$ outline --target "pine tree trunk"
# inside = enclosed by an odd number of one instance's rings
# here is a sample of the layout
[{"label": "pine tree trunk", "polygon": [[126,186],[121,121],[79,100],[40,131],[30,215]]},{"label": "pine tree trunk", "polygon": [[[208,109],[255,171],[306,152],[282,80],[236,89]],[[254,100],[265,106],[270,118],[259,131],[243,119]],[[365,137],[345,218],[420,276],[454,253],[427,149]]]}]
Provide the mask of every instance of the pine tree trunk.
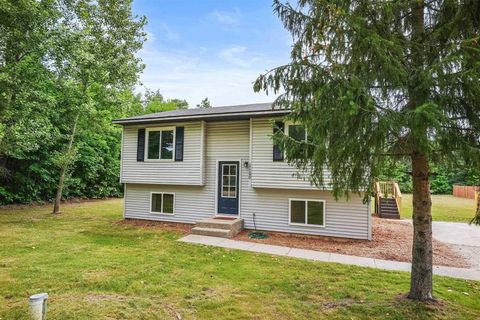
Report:
[{"label": "pine tree trunk", "polygon": [[68,146],[66,151],[67,159],[62,164],[60,171],[59,182],[57,188],[56,196],[53,209],[53,214],[60,214],[60,204],[63,192],[65,178],[66,172],[70,163],[70,159],[68,159],[69,155],[72,150],[77,128],[77,125],[79,118],[80,113],[77,113],[76,117],[74,121],[72,131],[70,137]]},{"label": "pine tree trunk", "polygon": [[[413,226],[414,230],[413,239],[411,280],[409,298],[422,301],[433,300],[433,285],[432,281],[433,265],[432,234],[431,201],[429,183],[429,160],[424,147],[428,140],[427,134],[428,128],[416,123],[411,129],[412,156],[413,208]],[[425,5],[423,0],[411,1],[411,22],[412,26],[411,45],[411,80],[409,90],[409,108],[414,109],[424,104],[428,99],[429,92],[422,84],[425,60],[425,18],[424,13]]]},{"label": "pine tree trunk", "polygon": [[433,285],[432,281],[433,265],[432,232],[431,201],[429,182],[429,166],[428,157],[424,154],[416,153],[412,155],[413,193],[413,225],[414,229],[412,257],[411,283],[410,288],[409,298],[422,301],[433,300]]}]

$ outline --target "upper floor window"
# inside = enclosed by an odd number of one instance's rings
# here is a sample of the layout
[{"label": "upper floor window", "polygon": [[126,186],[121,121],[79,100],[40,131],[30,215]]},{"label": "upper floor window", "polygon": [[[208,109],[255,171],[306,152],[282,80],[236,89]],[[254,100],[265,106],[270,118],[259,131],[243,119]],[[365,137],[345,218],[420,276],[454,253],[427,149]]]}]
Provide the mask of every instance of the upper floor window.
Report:
[{"label": "upper floor window", "polygon": [[295,140],[300,141],[306,141],[307,139],[307,133],[305,127],[301,125],[295,124],[289,124],[287,127],[288,132],[287,133],[288,136]]},{"label": "upper floor window", "polygon": [[175,140],[174,128],[163,128],[161,129],[154,128],[150,129],[147,129],[147,142],[146,149],[147,159],[173,160],[174,156],[174,138]]},{"label": "upper floor window", "polygon": [[[306,128],[302,125],[298,124],[290,123],[287,122],[284,126],[284,123],[280,121],[276,121],[273,134],[276,134],[280,130],[288,136],[296,141],[301,142],[311,142],[311,137],[308,137]],[[286,150],[282,150],[280,146],[274,143],[273,146],[273,161],[283,161],[285,157]],[[305,152],[309,152],[309,148],[308,145],[305,149]]]}]

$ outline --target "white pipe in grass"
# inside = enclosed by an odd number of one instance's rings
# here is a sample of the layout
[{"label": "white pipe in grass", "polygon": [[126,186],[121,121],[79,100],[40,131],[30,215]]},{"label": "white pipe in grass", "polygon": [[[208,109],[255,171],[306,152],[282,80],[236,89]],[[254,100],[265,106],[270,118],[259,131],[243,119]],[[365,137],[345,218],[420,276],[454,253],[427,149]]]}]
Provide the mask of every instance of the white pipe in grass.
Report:
[{"label": "white pipe in grass", "polygon": [[48,294],[46,293],[40,293],[30,296],[29,298],[30,316],[32,320],[45,320],[46,318],[47,304]]}]

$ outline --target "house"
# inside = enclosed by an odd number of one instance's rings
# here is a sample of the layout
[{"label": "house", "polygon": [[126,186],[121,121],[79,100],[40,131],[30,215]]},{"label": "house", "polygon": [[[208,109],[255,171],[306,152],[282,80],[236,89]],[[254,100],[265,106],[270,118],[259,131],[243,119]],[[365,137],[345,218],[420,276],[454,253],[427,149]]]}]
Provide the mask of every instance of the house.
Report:
[{"label": "house", "polygon": [[[218,222],[227,221],[230,216],[242,222],[245,228],[273,231],[361,239],[371,239],[371,217],[369,204],[363,204],[361,196],[353,195],[348,199],[335,200],[329,190],[320,190],[314,186],[283,159],[283,154],[274,144],[271,138],[273,131],[272,121],[276,121],[286,134],[301,139],[307,135],[301,126],[282,122],[282,118],[287,114],[286,110],[272,109],[272,103],[255,104],[210,108],[177,110],[131,117],[113,121],[123,126],[120,180],[125,186],[124,218],[128,218],[187,223],[196,223],[202,220],[216,217]],[[205,224],[207,229],[213,225]],[[326,180],[329,174],[325,170]]]}]

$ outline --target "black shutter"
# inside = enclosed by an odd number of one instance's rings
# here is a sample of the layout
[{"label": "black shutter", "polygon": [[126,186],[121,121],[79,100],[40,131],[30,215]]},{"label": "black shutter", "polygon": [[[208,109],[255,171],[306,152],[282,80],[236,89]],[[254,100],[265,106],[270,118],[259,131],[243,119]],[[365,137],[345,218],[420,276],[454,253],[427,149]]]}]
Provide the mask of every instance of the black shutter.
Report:
[{"label": "black shutter", "polygon": [[138,129],[137,149],[137,161],[144,161],[145,145],[145,129]]},{"label": "black shutter", "polygon": [[175,138],[175,161],[183,161],[184,143],[184,127],[176,127]]},{"label": "black shutter", "polygon": [[[273,147],[273,161],[282,161],[284,160],[284,156],[283,152],[278,145],[274,144]],[[276,121],[275,124],[275,128],[274,126],[273,133],[276,134],[279,130],[282,132],[284,132],[284,123],[281,121]]]}]

